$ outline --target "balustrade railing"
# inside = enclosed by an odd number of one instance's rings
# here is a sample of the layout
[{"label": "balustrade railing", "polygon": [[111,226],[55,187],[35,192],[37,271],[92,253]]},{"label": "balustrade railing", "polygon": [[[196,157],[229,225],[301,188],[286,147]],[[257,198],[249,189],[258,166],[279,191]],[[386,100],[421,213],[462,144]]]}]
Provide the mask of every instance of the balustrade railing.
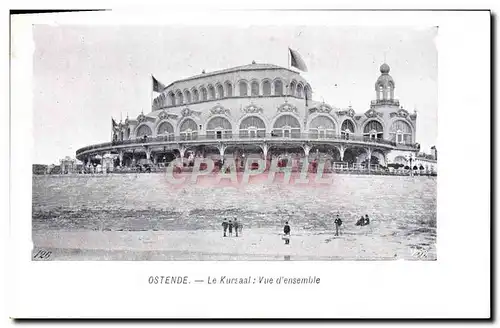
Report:
[{"label": "balustrade railing", "polygon": [[388,145],[399,148],[410,149],[417,149],[416,144],[399,144],[394,141],[385,139],[364,137],[365,136],[343,135],[334,135],[322,136],[315,133],[292,133],[288,135],[278,134],[274,133],[260,134],[254,136],[250,135],[199,135],[194,134],[177,136],[171,135],[165,135],[153,137],[142,137],[134,139],[116,141],[91,145],[77,150],[77,155],[83,152],[91,150],[116,146],[139,144],[145,144],[159,142],[181,142],[204,141],[228,141],[233,140],[235,141],[242,140],[246,141],[251,140],[274,141],[301,140],[322,141],[326,142],[330,141],[345,142],[359,142]]}]

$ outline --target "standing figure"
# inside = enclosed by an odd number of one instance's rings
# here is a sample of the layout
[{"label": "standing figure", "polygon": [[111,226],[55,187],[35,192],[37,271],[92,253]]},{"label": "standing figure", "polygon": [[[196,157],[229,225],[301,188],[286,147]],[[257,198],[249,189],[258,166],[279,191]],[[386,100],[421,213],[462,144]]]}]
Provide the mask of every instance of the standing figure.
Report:
[{"label": "standing figure", "polygon": [[364,221],[364,225],[368,225],[370,222],[370,220],[367,214],[366,213]]},{"label": "standing figure", "polygon": [[226,232],[228,228],[228,224],[227,219],[224,219],[223,224],[222,222],[223,232],[224,233],[223,236],[226,237]]},{"label": "standing figure", "polygon": [[340,218],[338,214],[337,213],[337,217],[334,222],[335,223],[336,231],[335,235],[338,236],[339,236],[339,229],[342,224],[342,220]]},{"label": "standing figure", "polygon": [[232,237],[232,234],[233,224],[231,220],[229,220],[228,226],[229,232],[229,236]]},{"label": "standing figure", "polygon": [[291,229],[288,223],[289,222],[286,222],[284,228],[284,236],[285,244],[289,244],[290,242],[290,235]]},{"label": "standing figure", "polygon": [[355,225],[358,226],[364,226],[365,224],[365,219],[362,215],[361,218],[357,221]]},{"label": "standing figure", "polygon": [[238,223],[236,218],[235,217],[234,222],[235,236],[238,237],[238,235],[239,223]]}]

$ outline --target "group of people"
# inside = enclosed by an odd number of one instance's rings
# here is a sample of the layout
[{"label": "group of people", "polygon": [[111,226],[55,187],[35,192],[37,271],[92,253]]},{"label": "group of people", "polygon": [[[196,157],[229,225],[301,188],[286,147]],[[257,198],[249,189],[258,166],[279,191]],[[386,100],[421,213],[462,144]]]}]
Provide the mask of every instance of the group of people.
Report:
[{"label": "group of people", "polygon": [[[234,221],[225,219],[222,224],[223,230],[223,237],[228,237],[226,236],[232,237],[233,231],[234,228],[236,238],[239,234],[241,234],[242,226],[235,218]],[[284,226],[283,230],[284,234],[283,239],[285,240],[285,244],[289,245],[290,241],[291,228],[287,220]],[[339,236],[339,232],[340,228],[343,222],[338,213],[334,221],[335,227],[335,236]],[[370,224],[370,220],[367,213],[365,216],[361,216],[361,218],[356,222],[355,226],[364,226]]]},{"label": "group of people", "polygon": [[234,228],[236,238],[240,232],[240,235],[242,230],[242,225],[238,223],[236,218],[235,217],[234,221],[225,219],[222,223],[223,231],[223,237],[228,237],[226,236],[232,237],[233,229]]},{"label": "group of people", "polygon": [[370,220],[367,214],[366,213],[365,217],[361,216],[361,218],[357,221],[355,225],[358,226],[364,226],[369,224],[370,222]]}]

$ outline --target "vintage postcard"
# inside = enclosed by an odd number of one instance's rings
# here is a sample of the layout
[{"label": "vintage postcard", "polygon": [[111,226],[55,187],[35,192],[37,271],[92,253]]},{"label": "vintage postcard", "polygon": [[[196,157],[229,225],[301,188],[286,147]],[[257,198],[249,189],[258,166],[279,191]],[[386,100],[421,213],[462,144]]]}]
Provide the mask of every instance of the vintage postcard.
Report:
[{"label": "vintage postcard", "polygon": [[[450,81],[449,59],[447,20],[438,14],[383,12],[209,12],[181,12],[162,23],[160,13],[122,15],[110,12],[56,14],[51,20],[39,14],[27,23],[20,18],[13,25],[13,87],[18,88],[16,107],[25,118],[13,120],[21,124],[31,121],[26,137],[34,140],[21,163],[31,171],[21,179],[32,189],[17,210],[27,215],[24,240],[29,240],[25,267],[61,272],[89,265],[97,269],[70,275],[44,273],[45,281],[56,279],[59,287],[72,284],[71,293],[86,294],[92,281],[125,284],[144,298],[156,298],[159,286],[174,285],[188,293],[166,317],[284,317],[286,309],[272,309],[278,298],[289,299],[301,285],[315,294],[327,289],[346,296],[335,301],[335,315],[322,306],[311,312],[291,306],[296,315],[327,317],[357,317],[356,309],[342,306],[358,302],[348,288],[363,288],[365,294],[380,295],[389,280],[388,291],[403,286],[398,281],[410,281],[415,293],[438,289],[439,281],[432,272],[451,273],[442,268],[451,254],[450,231],[467,228],[441,206],[450,194],[437,187],[450,182],[450,167],[465,169],[456,157],[450,166],[446,137],[452,124],[446,113],[459,111],[444,102],[451,96],[441,80]],[[215,309],[189,312],[181,305],[198,298],[196,288],[212,288],[218,293],[233,288],[248,294],[272,292],[273,296],[259,304],[260,313],[242,305],[224,314]],[[359,310],[362,317],[399,316],[374,305]],[[418,312],[432,316],[432,304],[406,307],[399,315],[406,317]],[[90,314],[112,302],[114,292],[88,305]],[[477,74],[482,61],[462,65],[461,74]],[[475,236],[483,240],[487,220],[478,220],[474,226]],[[127,315],[161,315],[154,306],[146,310],[130,310]],[[18,86],[27,84],[29,99],[24,99]],[[474,97],[477,107],[487,112],[489,107],[477,104],[488,97]],[[75,287],[69,280],[82,274],[86,277]],[[129,309],[123,298],[112,306]],[[30,81],[16,80],[22,70]],[[379,302],[370,296],[364,300],[372,305]],[[440,124],[443,114],[446,126]]]}]

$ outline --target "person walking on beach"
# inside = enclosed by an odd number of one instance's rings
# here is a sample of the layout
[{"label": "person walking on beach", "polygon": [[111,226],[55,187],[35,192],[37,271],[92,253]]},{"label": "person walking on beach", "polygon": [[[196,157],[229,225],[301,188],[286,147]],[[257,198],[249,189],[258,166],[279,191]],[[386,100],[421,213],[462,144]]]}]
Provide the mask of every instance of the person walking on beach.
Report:
[{"label": "person walking on beach", "polygon": [[291,229],[288,223],[289,222],[285,222],[284,231],[283,229],[284,233],[285,244],[289,244],[290,242],[290,235]]},{"label": "person walking on beach", "polygon": [[223,224],[222,222],[223,231],[224,235],[223,233],[223,237],[226,237],[226,233],[228,228],[228,224],[227,219],[224,219]]},{"label": "person walking on beach", "polygon": [[230,219],[228,225],[229,232],[229,236],[232,237],[232,235],[233,223]]},{"label": "person walking on beach", "polygon": [[337,217],[334,222],[335,223],[336,231],[335,235],[338,236],[339,236],[339,229],[342,224],[342,220],[340,218],[338,214],[337,213]]},{"label": "person walking on beach", "polygon": [[238,237],[238,235],[239,223],[238,223],[236,218],[235,217],[234,222],[235,236]]}]

